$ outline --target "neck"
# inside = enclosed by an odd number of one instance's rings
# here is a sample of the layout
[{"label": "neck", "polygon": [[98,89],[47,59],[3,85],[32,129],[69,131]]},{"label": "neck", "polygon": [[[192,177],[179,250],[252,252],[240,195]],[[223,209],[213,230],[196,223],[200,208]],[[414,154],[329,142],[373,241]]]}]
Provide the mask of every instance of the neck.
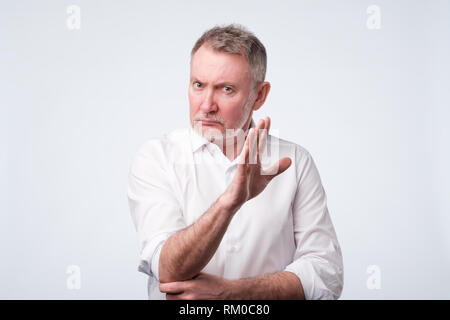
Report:
[{"label": "neck", "polygon": [[252,115],[250,115],[246,122],[241,129],[244,133],[244,135],[235,135],[230,137],[226,137],[223,141],[212,141],[221,148],[225,156],[231,161],[235,160],[239,156],[241,152],[247,136],[249,128],[251,123]]}]

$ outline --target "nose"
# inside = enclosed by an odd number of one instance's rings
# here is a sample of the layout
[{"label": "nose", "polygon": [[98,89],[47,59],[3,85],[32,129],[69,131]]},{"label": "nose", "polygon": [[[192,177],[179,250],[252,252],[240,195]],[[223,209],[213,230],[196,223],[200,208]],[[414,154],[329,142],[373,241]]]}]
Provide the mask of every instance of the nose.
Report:
[{"label": "nose", "polygon": [[200,106],[200,109],[204,114],[213,113],[217,111],[218,107],[214,97],[214,91],[210,89],[209,90],[205,90],[205,92],[203,100]]}]

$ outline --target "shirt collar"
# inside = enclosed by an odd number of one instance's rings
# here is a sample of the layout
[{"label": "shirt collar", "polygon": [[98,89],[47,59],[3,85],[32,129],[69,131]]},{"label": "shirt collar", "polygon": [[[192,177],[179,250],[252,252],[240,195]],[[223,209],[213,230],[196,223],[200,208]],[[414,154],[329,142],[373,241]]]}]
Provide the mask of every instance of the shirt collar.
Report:
[{"label": "shirt collar", "polygon": [[[189,129],[191,138],[192,152],[194,153],[200,148],[210,143],[208,140],[197,132],[191,127]],[[255,123],[252,117],[250,125],[249,129],[255,127]]]}]

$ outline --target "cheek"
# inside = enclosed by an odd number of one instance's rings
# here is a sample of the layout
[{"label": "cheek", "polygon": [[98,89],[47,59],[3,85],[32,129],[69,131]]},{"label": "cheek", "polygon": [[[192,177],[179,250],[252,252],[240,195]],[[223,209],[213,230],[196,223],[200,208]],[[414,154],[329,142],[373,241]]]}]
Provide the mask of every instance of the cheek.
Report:
[{"label": "cheek", "polygon": [[221,117],[227,121],[228,125],[233,126],[240,122],[244,114],[244,104],[240,98],[232,99],[228,99],[224,98],[219,101],[218,100]]},{"label": "cheek", "polygon": [[189,90],[188,96],[190,108],[191,115],[195,115],[197,112],[201,104],[201,99],[198,95],[192,94]]}]

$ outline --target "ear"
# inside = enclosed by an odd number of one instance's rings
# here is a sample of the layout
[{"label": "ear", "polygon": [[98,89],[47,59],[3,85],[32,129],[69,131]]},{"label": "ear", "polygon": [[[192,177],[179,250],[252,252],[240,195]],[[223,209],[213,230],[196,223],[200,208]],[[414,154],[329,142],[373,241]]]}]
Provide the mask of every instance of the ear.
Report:
[{"label": "ear", "polygon": [[271,86],[269,82],[261,82],[257,87],[255,90],[257,90],[257,97],[255,101],[252,109],[255,111],[259,109],[264,103],[267,97],[270,90]]}]

